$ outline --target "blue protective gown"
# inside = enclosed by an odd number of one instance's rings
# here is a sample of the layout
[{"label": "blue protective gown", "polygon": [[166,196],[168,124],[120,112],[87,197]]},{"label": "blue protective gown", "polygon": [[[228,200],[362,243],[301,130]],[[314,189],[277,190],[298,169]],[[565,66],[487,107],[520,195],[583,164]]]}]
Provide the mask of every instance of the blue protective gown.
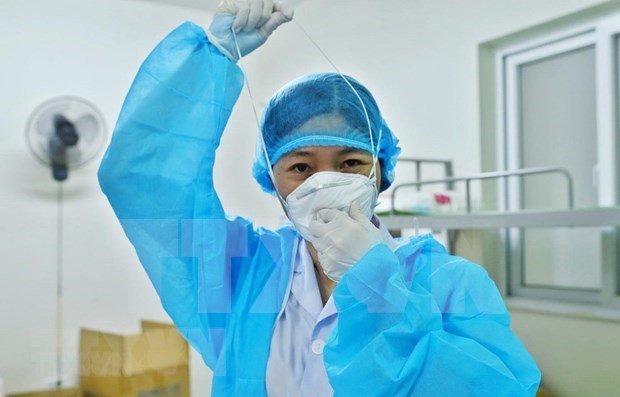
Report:
[{"label": "blue protective gown", "polygon": [[[266,396],[265,377],[272,332],[279,312],[285,303],[292,271],[291,249],[298,234],[288,225],[276,231],[254,228],[247,219],[227,217],[213,187],[213,169],[216,149],[232,108],[241,92],[243,77],[241,71],[209,43],[201,27],[186,22],[162,41],[143,64],[124,103],[109,149],[99,171],[99,180],[171,319],[214,372],[213,396]],[[482,268],[458,257],[451,256],[429,235],[413,240],[393,253],[384,244],[373,247],[342,279],[333,293],[339,319],[323,351],[326,368],[335,396],[486,396],[534,396],[541,376],[531,356],[509,328],[509,315],[495,286]]]}]

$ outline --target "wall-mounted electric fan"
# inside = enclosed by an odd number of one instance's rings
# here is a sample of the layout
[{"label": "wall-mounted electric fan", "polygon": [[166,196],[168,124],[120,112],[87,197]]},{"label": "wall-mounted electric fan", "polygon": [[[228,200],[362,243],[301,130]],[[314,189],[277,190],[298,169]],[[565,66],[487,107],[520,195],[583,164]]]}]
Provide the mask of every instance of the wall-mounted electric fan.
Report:
[{"label": "wall-mounted electric fan", "polygon": [[65,96],[48,100],[35,109],[27,122],[26,131],[26,139],[28,146],[35,157],[41,162],[51,168],[52,176],[58,183],[57,205],[57,237],[56,267],[57,271],[56,320],[56,369],[57,373],[53,383],[58,387],[62,387],[63,369],[63,283],[63,195],[62,182],[68,178],[70,169],[74,169],[85,164],[94,158],[102,148],[106,140],[104,117],[98,109],[88,101],[77,97]]},{"label": "wall-mounted electric fan", "polygon": [[36,158],[44,164],[51,167],[53,178],[59,182],[67,179],[69,170],[83,165],[94,158],[101,149],[105,141],[105,125],[103,116],[97,108],[86,100],[76,97],[66,96],[51,99],[37,107],[29,119],[26,131],[26,140],[30,149]]}]

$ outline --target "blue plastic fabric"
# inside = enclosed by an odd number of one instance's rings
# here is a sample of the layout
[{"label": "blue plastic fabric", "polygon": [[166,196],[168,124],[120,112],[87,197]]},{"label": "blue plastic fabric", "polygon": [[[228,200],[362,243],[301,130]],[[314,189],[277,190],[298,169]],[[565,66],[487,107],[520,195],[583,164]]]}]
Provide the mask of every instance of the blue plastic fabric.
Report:
[{"label": "blue plastic fabric", "polygon": [[[287,84],[272,96],[267,105],[261,121],[261,128],[270,162],[272,166],[285,154],[295,149],[306,146],[347,146],[364,150],[379,156],[382,172],[382,180],[380,191],[387,189],[394,180],[394,170],[400,149],[396,138],[383,119],[377,104],[369,90],[352,77],[345,76],[361,98],[369,117],[373,140],[371,145],[369,126],[360,100],[341,75],[334,73],[321,73],[303,76]],[[260,142],[258,142],[253,169],[253,175],[263,190],[271,194],[275,193],[274,187],[269,175],[268,165]],[[310,119],[312,124],[304,126]]]},{"label": "blue plastic fabric", "polygon": [[[99,171],[99,181],[171,319],[214,372],[212,396],[266,396],[265,375],[274,324],[286,298],[291,276],[292,250],[299,235],[288,226],[275,231],[254,228],[247,219],[226,217],[213,186],[213,164],[220,138],[243,83],[239,69],[207,42],[202,29],[188,22],[175,30],[155,49],[142,66],[125,101],[116,129]],[[384,245],[375,246],[343,277],[333,294],[339,320],[324,349],[324,361],[335,396],[434,396],[512,397],[534,396],[541,376],[534,361],[509,328],[509,316],[499,293],[482,268],[448,253],[428,235],[413,240],[394,253]]]}]

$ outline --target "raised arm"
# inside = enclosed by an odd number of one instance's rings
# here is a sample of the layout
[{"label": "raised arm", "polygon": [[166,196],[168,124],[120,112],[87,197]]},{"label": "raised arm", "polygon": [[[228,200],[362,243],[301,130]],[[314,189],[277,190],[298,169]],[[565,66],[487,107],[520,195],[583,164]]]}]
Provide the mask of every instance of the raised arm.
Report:
[{"label": "raised arm", "polygon": [[[126,98],[111,142],[99,170],[100,183],[158,294],[165,309],[186,338],[201,353],[208,366],[215,366],[223,344],[222,328],[228,319],[237,289],[243,282],[244,274],[231,267],[244,258],[249,261],[261,242],[251,223],[242,218],[227,218],[213,186],[213,169],[216,150],[230,114],[242,88],[243,76],[228,48],[232,51],[228,38],[243,8],[228,9],[242,2],[226,1],[214,19],[209,37],[201,27],[188,22],[176,29],[160,43],[144,62]],[[240,23],[241,32],[237,34],[242,55],[247,54],[264,42],[269,34],[282,22],[280,11],[270,8],[256,18],[248,14]]]},{"label": "raised arm", "polygon": [[[213,167],[216,149],[232,108],[241,90],[243,77],[239,69],[208,42],[202,28],[190,23],[185,23],[170,34],[159,44],[142,65],[126,98],[110,144],[99,170],[100,183],[158,294],[166,311],[192,344],[213,363],[217,352],[211,344],[213,340],[201,326],[199,316],[198,275],[205,263],[199,255],[193,233],[198,226],[208,223],[210,229],[225,229],[225,216],[220,202],[213,188]],[[220,258],[209,258],[209,274],[215,278],[222,278],[225,271],[225,254]],[[229,242],[223,238],[212,243],[226,248]],[[228,291],[222,291],[222,297],[218,302],[228,295]]]}]

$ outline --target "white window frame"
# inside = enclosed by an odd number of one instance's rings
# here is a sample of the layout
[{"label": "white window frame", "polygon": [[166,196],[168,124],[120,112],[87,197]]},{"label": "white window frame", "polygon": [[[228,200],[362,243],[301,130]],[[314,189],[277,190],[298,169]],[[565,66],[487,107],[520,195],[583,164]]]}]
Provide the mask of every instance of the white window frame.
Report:
[{"label": "white window frame", "polygon": [[[597,137],[597,163],[594,179],[598,192],[598,202],[600,206],[612,206],[620,204],[618,186],[618,167],[620,163],[618,145],[618,113],[620,109],[618,98],[618,87],[620,83],[616,37],[620,37],[620,15],[600,18],[596,21],[559,30],[534,39],[526,40],[501,49],[495,52],[496,109],[496,169],[501,170],[519,169],[520,150],[519,137],[519,120],[518,73],[520,65],[594,45],[596,67]],[[518,252],[522,231],[518,229],[507,229],[503,235],[507,255],[506,284],[508,296],[528,297],[588,303],[598,303],[608,306],[620,307],[620,273],[617,260],[603,260],[601,292],[564,288],[523,286],[521,254],[511,257],[511,253]],[[513,177],[509,181],[500,180],[498,186],[498,209],[502,211],[520,210],[520,181]],[[620,234],[616,228],[611,227],[604,230],[603,245],[610,255],[616,258]]]}]

